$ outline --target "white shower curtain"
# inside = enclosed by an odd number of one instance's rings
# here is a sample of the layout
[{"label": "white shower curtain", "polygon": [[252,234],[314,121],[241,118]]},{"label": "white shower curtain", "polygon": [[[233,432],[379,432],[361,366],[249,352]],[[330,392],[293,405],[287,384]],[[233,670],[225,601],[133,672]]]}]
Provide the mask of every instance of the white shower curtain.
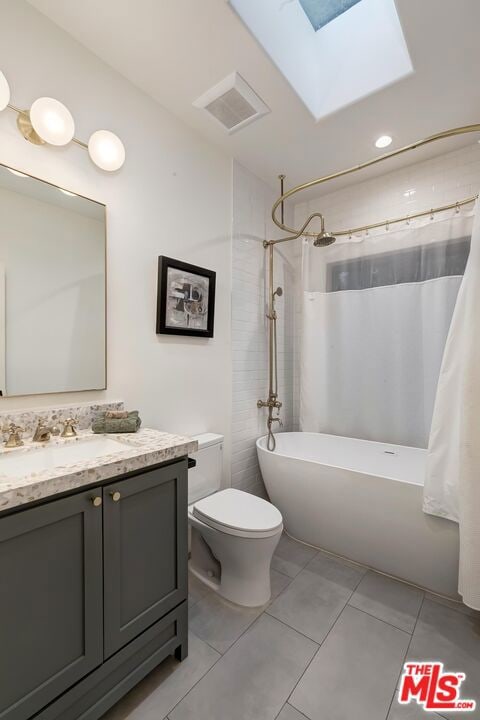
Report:
[{"label": "white shower curtain", "polygon": [[480,611],[480,217],[477,213],[472,232],[470,255],[449,332],[440,374],[430,437],[424,499],[424,510],[429,513],[449,518],[459,522],[460,552],[459,592],[468,606]]},{"label": "white shower curtain", "polygon": [[310,293],[304,299],[304,318],[306,327],[317,328],[316,332],[306,331],[304,339],[304,362],[302,368],[302,429],[399,444],[426,447],[443,349],[461,278],[456,276],[421,282],[334,293]]},{"label": "white shower curtain", "polygon": [[471,214],[460,214],[441,221],[428,221],[417,227],[412,226],[360,239],[345,240],[322,250],[305,245],[302,348],[300,355],[300,426],[303,431],[324,432],[352,437],[423,447],[427,445],[441,361],[465,262],[471,230]]}]

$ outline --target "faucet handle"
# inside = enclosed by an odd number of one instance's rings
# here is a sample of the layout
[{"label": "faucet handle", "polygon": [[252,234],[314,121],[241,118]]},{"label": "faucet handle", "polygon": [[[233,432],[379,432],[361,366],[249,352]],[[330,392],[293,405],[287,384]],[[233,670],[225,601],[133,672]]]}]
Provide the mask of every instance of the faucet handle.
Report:
[{"label": "faucet handle", "polygon": [[60,428],[56,425],[58,424],[53,423],[52,426],[47,426],[47,419],[42,417],[38,418],[37,431],[39,430],[48,429],[51,435],[56,436],[60,435]]},{"label": "faucet handle", "polygon": [[10,422],[10,423],[2,427],[1,430],[4,433],[15,433],[22,432],[20,433],[26,432],[24,428],[20,426],[15,424],[14,422]]},{"label": "faucet handle", "polygon": [[77,435],[75,428],[79,423],[78,418],[70,417],[63,421],[64,428],[61,434],[61,437],[73,437]]},{"label": "faucet handle", "polygon": [[24,428],[18,425],[12,422],[2,428],[2,432],[6,434],[8,433],[8,437],[4,443],[7,448],[18,447],[24,444],[21,438],[21,433],[25,432]]}]

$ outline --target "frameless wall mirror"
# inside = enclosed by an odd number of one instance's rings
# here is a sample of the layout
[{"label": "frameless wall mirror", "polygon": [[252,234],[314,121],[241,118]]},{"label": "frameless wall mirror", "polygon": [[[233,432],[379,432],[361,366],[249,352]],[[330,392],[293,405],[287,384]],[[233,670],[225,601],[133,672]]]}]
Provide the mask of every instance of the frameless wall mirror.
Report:
[{"label": "frameless wall mirror", "polygon": [[105,206],[0,164],[0,389],[3,396],[104,389],[106,385],[106,229]]}]

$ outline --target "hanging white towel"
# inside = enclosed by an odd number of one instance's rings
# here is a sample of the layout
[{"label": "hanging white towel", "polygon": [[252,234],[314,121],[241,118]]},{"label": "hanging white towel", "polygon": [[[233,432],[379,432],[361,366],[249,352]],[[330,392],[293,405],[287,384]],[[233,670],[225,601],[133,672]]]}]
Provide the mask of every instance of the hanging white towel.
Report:
[{"label": "hanging white towel", "polygon": [[468,606],[480,611],[480,217],[477,211],[473,226],[470,255],[454,312],[442,363],[434,409],[429,445],[424,497],[424,512],[448,518],[459,523],[460,541],[459,592]]}]

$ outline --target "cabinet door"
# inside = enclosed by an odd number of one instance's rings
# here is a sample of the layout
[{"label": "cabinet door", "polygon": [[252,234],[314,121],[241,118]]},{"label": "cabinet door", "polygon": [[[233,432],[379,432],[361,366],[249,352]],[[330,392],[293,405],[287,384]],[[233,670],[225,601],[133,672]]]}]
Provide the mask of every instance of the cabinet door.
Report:
[{"label": "cabinet door", "polygon": [[187,597],[187,459],[169,465],[154,469],[104,487],[104,612],[105,658],[111,655],[154,623]]},{"label": "cabinet door", "polygon": [[92,499],[101,500],[101,490],[93,490],[0,518],[0,719],[5,720],[23,720],[30,717],[101,663],[103,651],[102,582],[102,508],[93,504]]}]

